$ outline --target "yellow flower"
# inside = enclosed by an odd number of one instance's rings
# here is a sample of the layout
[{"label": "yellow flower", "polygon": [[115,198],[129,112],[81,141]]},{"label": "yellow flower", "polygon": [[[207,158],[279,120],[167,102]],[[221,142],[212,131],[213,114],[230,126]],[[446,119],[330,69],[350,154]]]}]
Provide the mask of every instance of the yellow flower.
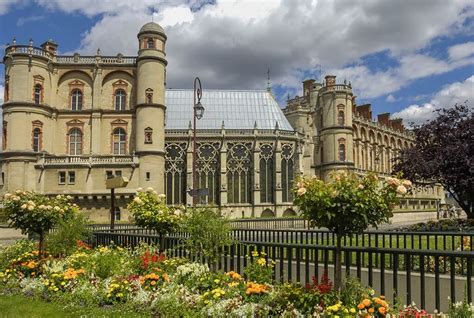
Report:
[{"label": "yellow flower", "polygon": [[260,258],[257,260],[257,264],[261,266],[265,266],[266,264],[266,260],[264,258]]},{"label": "yellow flower", "polygon": [[258,251],[254,250],[253,252],[252,250],[252,256],[254,257],[258,257],[259,255]]}]

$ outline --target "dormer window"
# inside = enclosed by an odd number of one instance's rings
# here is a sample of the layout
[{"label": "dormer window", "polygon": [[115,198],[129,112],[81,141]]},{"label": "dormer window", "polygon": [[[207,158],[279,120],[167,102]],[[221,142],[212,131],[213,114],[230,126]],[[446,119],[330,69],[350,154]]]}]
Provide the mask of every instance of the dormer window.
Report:
[{"label": "dormer window", "polygon": [[153,89],[149,88],[147,90],[146,88],[145,95],[146,99],[146,103],[150,104],[153,103]]},{"label": "dormer window", "polygon": [[34,103],[36,104],[40,104],[42,101],[42,86],[40,84],[36,84],[34,87]]},{"label": "dormer window", "polygon": [[151,49],[155,48],[155,42],[153,38],[148,38],[146,44],[146,48]]},{"label": "dormer window", "polygon": [[147,144],[152,144],[153,142],[152,137],[153,133],[153,129],[149,127],[146,127],[144,133],[145,133],[144,137],[144,143]]},{"label": "dormer window", "polygon": [[83,94],[81,90],[79,89],[73,89],[71,93],[71,109],[74,111],[78,111],[82,110],[83,102]]},{"label": "dormer window", "polygon": [[121,111],[125,110],[126,106],[126,92],[122,89],[117,89],[115,92],[115,110],[120,111]]}]

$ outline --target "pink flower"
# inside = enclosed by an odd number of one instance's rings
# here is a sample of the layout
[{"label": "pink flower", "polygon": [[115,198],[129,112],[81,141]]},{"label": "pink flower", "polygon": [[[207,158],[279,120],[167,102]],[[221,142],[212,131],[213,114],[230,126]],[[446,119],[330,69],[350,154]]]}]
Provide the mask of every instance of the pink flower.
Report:
[{"label": "pink flower", "polygon": [[407,193],[407,188],[405,186],[401,185],[399,185],[396,190],[398,194],[399,194],[403,195]]},{"label": "pink flower", "polygon": [[403,180],[402,183],[402,185],[406,187],[406,188],[410,188],[412,186],[412,182],[409,180]]}]

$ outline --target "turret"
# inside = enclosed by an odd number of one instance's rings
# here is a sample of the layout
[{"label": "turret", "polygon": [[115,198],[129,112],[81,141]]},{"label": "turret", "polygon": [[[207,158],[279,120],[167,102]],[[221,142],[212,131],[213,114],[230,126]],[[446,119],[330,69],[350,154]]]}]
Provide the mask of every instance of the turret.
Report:
[{"label": "turret", "polygon": [[136,119],[136,129],[135,133],[136,149],[136,153],[140,158],[140,186],[145,187],[152,187],[163,193],[164,146],[165,94],[165,69],[167,64],[165,52],[165,43],[167,38],[162,27],[155,23],[151,22],[143,26],[138,34],[139,48],[137,60]]},{"label": "turret", "polygon": [[317,127],[316,134],[319,138],[318,153],[315,157],[315,163],[320,169],[321,173],[321,177],[326,178],[327,174],[330,170],[339,170],[350,169],[354,168],[353,150],[352,105],[353,95],[351,85],[344,82],[344,84],[336,84],[336,76],[329,75],[325,77],[325,84],[319,91],[319,95],[316,108],[314,121]]}]

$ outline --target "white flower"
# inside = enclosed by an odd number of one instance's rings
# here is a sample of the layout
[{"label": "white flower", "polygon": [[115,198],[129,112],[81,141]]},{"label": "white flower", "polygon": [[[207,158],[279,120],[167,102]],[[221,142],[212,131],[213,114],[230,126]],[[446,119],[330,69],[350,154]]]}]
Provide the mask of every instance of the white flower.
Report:
[{"label": "white flower", "polygon": [[155,190],[151,187],[148,187],[146,191],[147,192],[152,192]]},{"label": "white flower", "polygon": [[30,205],[26,208],[30,211],[33,211],[34,210],[34,206],[32,205]]},{"label": "white flower", "polygon": [[162,199],[166,198],[166,195],[164,194],[160,194],[159,193],[158,198]]},{"label": "white flower", "polygon": [[385,179],[388,184],[392,186],[397,186],[397,187],[401,185],[401,181],[399,179],[390,177],[388,177]]},{"label": "white flower", "polygon": [[57,199],[61,199],[63,197],[61,195],[57,195],[56,198]]},{"label": "white flower", "polygon": [[301,189],[300,187],[297,191],[297,195],[300,196],[304,195],[307,191],[307,189],[303,187]]},{"label": "white flower", "polygon": [[410,188],[412,186],[412,182],[409,180],[403,180],[402,183],[402,185],[406,187],[406,188]]},{"label": "white flower", "polygon": [[364,185],[363,184],[359,184],[358,187],[358,189],[362,190],[363,188],[364,190]]},{"label": "white flower", "polygon": [[12,200],[14,201],[18,201],[21,199],[17,196],[12,196]]},{"label": "white flower", "polygon": [[66,198],[69,200],[72,200],[72,196],[68,195]]},{"label": "white flower", "polygon": [[59,206],[54,206],[53,210],[54,209],[56,211],[60,211],[61,210]]},{"label": "white flower", "polygon": [[397,188],[396,192],[397,190],[397,194],[398,193],[402,195],[406,194],[407,192],[407,188],[404,186],[403,185],[399,185]]},{"label": "white flower", "polygon": [[8,200],[11,196],[12,198],[12,194],[8,193],[5,193],[4,198],[6,200]]},{"label": "white flower", "polygon": [[27,209],[27,204],[23,204],[21,207],[21,209]]},{"label": "white flower", "polygon": [[132,200],[135,202],[139,204],[143,203],[142,202],[142,200],[138,197],[136,197]]},{"label": "white flower", "polygon": [[139,187],[139,189],[138,187],[136,191],[138,192],[142,192],[143,190],[143,188]]}]

